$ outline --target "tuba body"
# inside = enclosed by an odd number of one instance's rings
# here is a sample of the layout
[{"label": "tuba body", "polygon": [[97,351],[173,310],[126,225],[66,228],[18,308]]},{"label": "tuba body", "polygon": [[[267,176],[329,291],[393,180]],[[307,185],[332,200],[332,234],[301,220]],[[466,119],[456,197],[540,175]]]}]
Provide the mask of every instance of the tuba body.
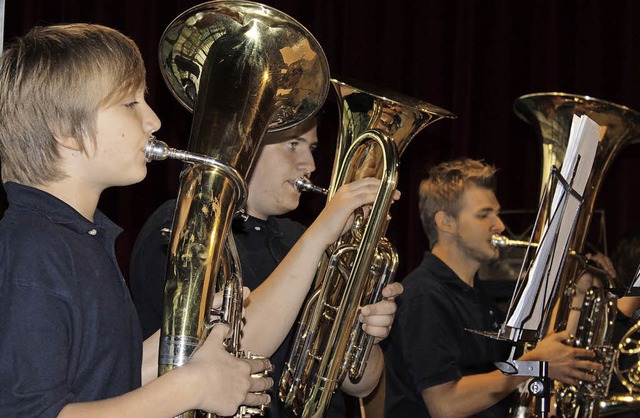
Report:
[{"label": "tuba body", "polygon": [[[180,103],[194,113],[187,151],[177,151],[152,138],[147,147],[147,159],[177,158],[188,163],[180,175],[180,185],[171,233],[165,285],[159,361],[159,375],[184,364],[206,337],[211,327],[217,322],[227,323],[232,331],[225,341],[226,350],[239,358],[247,355],[240,350],[240,327],[242,307],[242,280],[231,230],[232,217],[244,206],[247,195],[246,179],[266,130],[277,131],[294,126],[315,114],[324,101],[329,89],[328,65],[321,47],[310,33],[291,17],[273,8],[249,1],[212,1],[195,6],[179,15],[166,29],[160,42],[159,59],[163,77],[171,92]],[[224,291],[223,308],[212,312],[213,293]],[[241,417],[263,412],[242,406],[236,416]],[[182,416],[196,416],[192,410]]]},{"label": "tuba body", "polygon": [[371,337],[365,334],[356,321],[360,307],[381,300],[381,290],[393,280],[398,260],[395,250],[384,236],[389,220],[388,213],[396,187],[399,157],[417,133],[430,124],[444,118],[455,118],[450,112],[418,100],[397,95],[373,94],[336,80],[331,80],[337,93],[341,115],[341,126],[328,195],[329,200],[340,186],[365,177],[375,177],[381,179],[378,195],[368,214],[358,211],[351,229],[330,246],[320,261],[314,283],[301,311],[294,342],[280,381],[279,397],[286,407],[302,417],[323,417],[335,390],[347,376],[356,383],[362,377],[373,342]]},{"label": "tuba body", "polygon": [[[555,92],[525,95],[517,99],[514,104],[515,113],[534,127],[542,147],[542,176],[540,209],[537,223],[532,234],[534,242],[540,240],[545,221],[551,217],[552,182],[546,180],[554,166],[559,168],[563,162],[567,148],[573,115],[586,115],[605,130],[598,144],[591,172],[584,192],[582,206],[575,225],[575,232],[569,242],[568,248],[574,253],[583,253],[595,201],[604,177],[616,156],[624,147],[640,139],[640,114],[626,107],[590,97]],[[568,329],[574,336],[572,345],[594,351],[598,360],[605,366],[605,371],[598,375],[595,384],[581,382],[574,386],[556,383],[555,389],[556,415],[563,417],[593,417],[599,415],[598,401],[607,396],[615,349],[612,345],[613,324],[617,313],[614,295],[606,290],[617,287],[608,276],[601,275],[592,281],[586,281],[584,257],[567,257],[557,282],[557,290],[543,316],[545,320],[538,335],[541,339],[548,330],[559,331]],[[514,409],[514,416],[529,416],[534,413],[527,396],[525,392]]]}]

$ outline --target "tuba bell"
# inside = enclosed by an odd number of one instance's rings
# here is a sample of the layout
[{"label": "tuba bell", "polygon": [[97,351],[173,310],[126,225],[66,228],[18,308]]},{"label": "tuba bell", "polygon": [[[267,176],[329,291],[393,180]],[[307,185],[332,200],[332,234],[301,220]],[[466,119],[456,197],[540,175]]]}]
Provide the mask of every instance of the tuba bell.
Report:
[{"label": "tuba bell", "polygon": [[356,322],[360,307],[380,301],[382,288],[393,280],[398,260],[397,255],[391,244],[383,237],[389,221],[388,214],[396,186],[399,157],[417,133],[430,124],[444,118],[455,118],[452,113],[422,101],[393,94],[374,94],[333,79],[332,83],[337,93],[341,112],[341,126],[328,195],[329,200],[341,185],[366,177],[374,177],[382,179],[378,194],[369,213],[358,213],[351,229],[330,246],[320,262],[312,289],[303,306],[294,342],[280,381],[279,396],[286,407],[302,417],[323,417],[334,392],[347,375],[355,383],[362,377],[373,342],[373,338],[365,334]]},{"label": "tuba bell", "polygon": [[[176,17],[165,30],[160,42],[159,59],[163,78],[175,98],[193,114],[187,151],[177,151],[152,138],[147,147],[148,160],[175,158],[189,163],[181,173],[179,193],[173,219],[165,286],[159,360],[159,375],[184,364],[206,337],[211,327],[217,322],[227,323],[232,331],[225,341],[226,350],[238,357],[247,356],[240,349],[240,327],[242,304],[242,279],[230,226],[235,213],[244,206],[247,195],[246,179],[266,130],[277,131],[294,126],[315,114],[324,101],[329,89],[328,64],[322,48],[311,34],[290,16],[270,7],[247,1],[211,1],[193,7]],[[225,293],[222,309],[212,312],[213,294],[219,291]],[[242,406],[235,416],[243,417],[264,412],[261,408],[252,409]],[[190,411],[181,416],[195,416],[196,412]]]},{"label": "tuba bell", "polygon": [[[540,240],[545,222],[551,215],[551,182],[545,181],[553,166],[560,168],[565,157],[573,115],[585,115],[606,129],[598,144],[591,172],[584,192],[582,207],[575,225],[575,233],[569,242],[568,248],[574,253],[581,254],[584,249],[596,197],[605,175],[616,156],[625,146],[640,140],[640,114],[626,107],[590,97],[555,92],[530,94],[518,98],[514,104],[515,113],[534,127],[542,147],[542,180],[539,219],[533,232],[533,241]],[[608,387],[615,350],[611,341],[616,312],[615,296],[606,290],[617,287],[608,276],[602,274],[598,279],[599,285],[579,282],[585,267],[584,258],[568,256],[558,279],[557,291],[548,307],[549,311],[544,313],[545,322],[540,336],[544,336],[547,330],[561,331],[567,329],[574,333],[573,346],[594,350],[596,357],[605,366],[605,372],[598,374],[595,384],[582,382],[574,386],[556,383],[555,390],[556,415],[560,417],[594,417],[599,415],[598,401],[607,396]],[[514,416],[528,416],[534,414],[525,393],[514,409]]]}]

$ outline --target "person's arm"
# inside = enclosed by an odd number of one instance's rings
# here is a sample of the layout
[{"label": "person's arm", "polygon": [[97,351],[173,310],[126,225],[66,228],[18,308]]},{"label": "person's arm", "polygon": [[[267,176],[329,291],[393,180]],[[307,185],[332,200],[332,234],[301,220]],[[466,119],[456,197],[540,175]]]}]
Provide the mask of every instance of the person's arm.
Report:
[{"label": "person's arm", "polygon": [[158,365],[160,337],[160,329],[144,341],[143,346],[142,366],[141,371],[142,386],[146,385],[158,377]]},{"label": "person's arm", "polygon": [[634,313],[640,309],[640,297],[632,296],[626,296],[618,299],[617,304],[618,310],[624,315],[630,318],[634,317]]},{"label": "person's arm", "polygon": [[[479,412],[489,408],[501,400],[528,378],[521,376],[506,376],[500,370],[487,373],[468,376],[422,390],[422,397],[431,415],[435,418],[465,417]],[[565,332],[551,334],[540,341],[534,349],[524,354],[519,360],[534,360],[547,361],[549,369],[549,378],[569,384],[576,384],[579,380],[594,381],[596,377],[588,370],[602,370],[602,366],[590,360],[594,358],[594,353],[584,349],[572,347],[564,343],[569,337],[569,332]]]},{"label": "person's arm", "polygon": [[187,410],[199,409],[226,416],[234,415],[240,405],[261,405],[269,402],[269,395],[251,393],[268,389],[274,383],[270,377],[253,378],[249,375],[270,367],[268,360],[257,359],[251,360],[238,359],[226,352],[222,342],[228,330],[227,326],[216,326],[200,349],[196,351],[187,364],[163,375],[138,389],[118,397],[98,401],[69,404],[64,407],[58,416],[62,418],[70,418],[91,416],[96,418],[117,416],[123,418],[132,417],[173,417]]},{"label": "person's arm", "polygon": [[507,376],[497,370],[489,373],[467,376],[455,381],[448,382],[425,389],[420,393],[431,416],[437,418],[467,417],[487,409],[499,402],[516,388],[520,384],[526,381],[526,377]]},{"label": "person's arm", "polygon": [[246,321],[243,331],[242,347],[245,351],[270,356],[280,345],[293,325],[310,287],[316,272],[318,263],[326,248],[336,240],[350,224],[354,209],[373,202],[378,190],[379,180],[367,178],[342,186],[332,198],[313,224],[309,227],[283,260],[265,282],[253,291],[247,301],[245,315]]}]

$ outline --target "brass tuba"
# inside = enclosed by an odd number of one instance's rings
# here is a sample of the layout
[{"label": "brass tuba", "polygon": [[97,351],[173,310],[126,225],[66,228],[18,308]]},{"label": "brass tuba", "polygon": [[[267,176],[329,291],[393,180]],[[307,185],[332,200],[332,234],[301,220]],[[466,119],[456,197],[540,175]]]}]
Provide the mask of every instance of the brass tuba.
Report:
[{"label": "brass tuba", "polygon": [[616,352],[614,364],[614,371],[620,382],[626,389],[627,393],[619,393],[611,394],[606,398],[600,401],[599,408],[603,417],[629,411],[630,405],[640,406],[640,321],[636,321],[636,323],[624,334],[619,343]]},{"label": "brass tuba", "polygon": [[[234,214],[244,206],[247,194],[245,181],[266,130],[276,131],[294,126],[317,112],[329,91],[328,64],[322,48],[311,34],[290,16],[270,7],[247,1],[212,1],[195,6],[179,15],[166,29],[160,41],[159,59],[164,80],[177,100],[194,113],[187,151],[175,151],[152,139],[147,148],[147,159],[177,158],[191,163],[182,171],[169,248],[159,358],[159,373],[163,374],[184,364],[206,337],[213,323],[210,316],[213,293],[224,289],[225,301],[216,321],[228,322],[232,331],[225,344],[227,350],[238,357],[246,356],[239,348],[242,295],[241,275],[230,227]],[[262,412],[241,407],[236,417]],[[182,416],[194,416],[196,412],[188,412]]]},{"label": "brass tuba", "polygon": [[426,126],[443,118],[455,118],[453,114],[430,104],[414,99],[397,95],[372,94],[336,80],[331,80],[339,98],[342,128],[338,140],[328,200],[341,185],[366,177],[376,177],[382,180],[379,192],[369,214],[358,213],[351,229],[331,245],[321,260],[312,289],[302,309],[294,343],[280,381],[279,396],[287,408],[304,417],[323,417],[335,390],[347,375],[355,383],[362,377],[372,345],[372,338],[364,333],[357,323],[359,307],[380,301],[382,288],[393,279],[398,259],[395,250],[383,236],[389,223],[388,214],[396,186],[399,158],[413,137]]},{"label": "brass tuba", "polygon": [[[575,226],[575,233],[569,243],[569,247],[575,254],[583,252],[597,194],[607,171],[618,152],[627,145],[638,141],[640,134],[640,114],[626,107],[590,97],[555,92],[530,94],[518,98],[513,106],[516,114],[534,127],[542,145],[542,182],[539,220],[533,233],[534,241],[540,239],[545,222],[551,215],[550,182],[546,181],[552,166],[560,167],[565,156],[573,115],[586,115],[606,130],[598,145],[592,169],[583,197],[582,207]],[[585,266],[580,257],[568,257],[559,277],[557,291],[549,305],[550,311],[544,313],[543,335],[549,327],[555,331],[575,328],[574,346],[593,350],[605,367],[606,371],[598,375],[595,384],[580,382],[576,387],[557,383],[555,388],[556,416],[587,417],[599,416],[598,401],[607,395],[612,363],[615,350],[611,343],[613,322],[616,314],[615,297],[606,290],[617,287],[606,277],[599,277],[602,282],[599,286],[588,285],[579,292],[580,287],[585,285],[578,281]],[[523,400],[514,410],[517,417],[532,413]],[[529,413],[520,412],[528,409]]]}]

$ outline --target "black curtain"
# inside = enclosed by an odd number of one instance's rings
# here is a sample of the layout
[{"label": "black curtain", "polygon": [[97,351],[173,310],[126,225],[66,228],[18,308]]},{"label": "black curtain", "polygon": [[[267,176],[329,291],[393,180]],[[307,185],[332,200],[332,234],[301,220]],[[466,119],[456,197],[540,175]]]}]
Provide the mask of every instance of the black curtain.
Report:
[{"label": "black curtain", "polygon": [[[445,160],[465,156],[483,159],[498,166],[498,196],[504,210],[536,209],[541,178],[540,148],[533,128],[515,115],[511,107],[515,98],[528,93],[555,91],[591,96],[640,110],[640,88],[637,81],[640,68],[640,3],[633,0],[529,1],[497,0],[264,0],[265,4],[278,8],[298,20],[314,34],[326,52],[334,77],[358,79],[433,103],[455,113],[458,119],[441,121],[423,130],[411,143],[401,160],[400,183],[403,198],[392,206],[392,219],[387,235],[402,257],[399,278],[418,264],[427,245],[417,213],[417,187],[429,166]],[[200,1],[86,0],[8,0],[5,13],[5,43],[37,24],[84,22],[100,23],[120,30],[137,42],[147,63],[149,102],[164,123],[157,136],[177,149],[187,145],[191,115],[171,96],[158,70],[157,45],[163,31],[174,17]],[[150,164],[148,177],[140,184],[106,191],[99,207],[126,230],[118,242],[118,256],[126,276],[131,247],[145,219],[165,200],[176,195],[180,163],[168,161]],[[640,205],[634,186],[640,164],[640,151],[632,144],[617,156],[597,199],[594,230],[601,231],[603,218],[607,222],[604,235],[596,234],[593,243],[602,250],[607,242],[610,251],[619,238],[637,223],[636,214]],[[337,127],[334,98],[330,98],[322,124],[315,182],[326,185],[333,160]],[[309,224],[324,204],[322,199],[308,196],[292,217]],[[515,216],[505,220],[516,229],[529,224]],[[7,207],[3,196],[0,209]]]}]

